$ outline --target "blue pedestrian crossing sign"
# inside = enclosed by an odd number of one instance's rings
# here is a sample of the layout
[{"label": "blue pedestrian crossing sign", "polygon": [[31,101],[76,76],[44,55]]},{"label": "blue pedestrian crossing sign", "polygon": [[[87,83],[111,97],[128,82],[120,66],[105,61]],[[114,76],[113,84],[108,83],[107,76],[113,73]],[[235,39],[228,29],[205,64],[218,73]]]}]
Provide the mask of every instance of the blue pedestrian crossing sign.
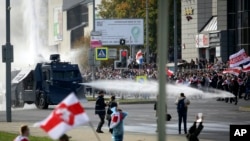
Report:
[{"label": "blue pedestrian crossing sign", "polygon": [[108,60],[108,48],[104,47],[100,47],[102,48],[95,48],[95,52],[96,60]]}]

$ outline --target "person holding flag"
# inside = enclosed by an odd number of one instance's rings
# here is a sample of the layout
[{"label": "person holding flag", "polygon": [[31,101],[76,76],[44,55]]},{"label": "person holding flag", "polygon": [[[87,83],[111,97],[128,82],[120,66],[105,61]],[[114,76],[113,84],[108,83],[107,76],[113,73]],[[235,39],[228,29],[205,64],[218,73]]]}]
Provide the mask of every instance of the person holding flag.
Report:
[{"label": "person holding flag", "polygon": [[123,141],[124,131],[124,126],[123,121],[127,115],[127,113],[122,111],[123,110],[116,108],[118,107],[114,107],[113,109],[112,107],[113,114],[111,116],[112,121],[111,119],[111,121],[110,128],[114,130],[113,131],[112,135],[113,141]]},{"label": "person holding flag", "polygon": [[[44,120],[36,123],[35,122],[34,127],[39,127],[49,135],[52,139],[57,140],[61,137],[68,131],[74,128],[75,127],[80,126],[86,123],[89,123],[89,118],[85,111],[84,107],[83,107],[78,99],[74,93],[70,93],[60,104],[58,104],[48,117]],[[21,134],[25,133],[25,134],[21,136],[27,136],[29,132],[28,128],[26,127],[24,131],[26,131]],[[14,140],[17,141],[29,141],[27,140]]]},{"label": "person holding flag", "polygon": [[136,55],[136,61],[140,66],[143,62],[143,54],[141,50],[139,50]]}]

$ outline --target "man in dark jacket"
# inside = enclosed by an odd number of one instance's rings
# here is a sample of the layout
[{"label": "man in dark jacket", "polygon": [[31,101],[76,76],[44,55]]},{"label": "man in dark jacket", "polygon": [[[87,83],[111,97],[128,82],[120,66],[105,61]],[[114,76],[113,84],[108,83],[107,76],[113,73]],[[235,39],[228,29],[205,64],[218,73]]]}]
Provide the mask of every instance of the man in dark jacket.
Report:
[{"label": "man in dark jacket", "polygon": [[179,121],[178,119],[179,123],[178,124],[179,134],[181,134],[181,125],[183,119],[184,127],[184,131],[186,135],[187,133],[187,126],[186,128],[187,122],[187,116],[188,106],[190,103],[190,102],[185,96],[183,92],[182,94],[181,92],[180,97],[177,98],[176,102],[175,102],[177,106],[178,117]]},{"label": "man in dark jacket", "polygon": [[105,118],[106,110],[105,108],[107,105],[104,100],[104,93],[105,92],[101,91],[100,90],[99,95],[96,100],[95,110],[95,114],[97,114],[99,116],[100,120],[100,121],[96,130],[97,133],[103,133],[103,131],[101,129],[105,121],[104,122]]}]

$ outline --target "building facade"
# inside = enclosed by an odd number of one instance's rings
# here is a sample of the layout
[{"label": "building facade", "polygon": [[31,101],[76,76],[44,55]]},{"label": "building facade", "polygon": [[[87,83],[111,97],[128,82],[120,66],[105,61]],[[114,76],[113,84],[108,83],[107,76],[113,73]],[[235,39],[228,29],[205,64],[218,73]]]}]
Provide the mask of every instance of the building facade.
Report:
[{"label": "building facade", "polygon": [[242,48],[244,48],[249,55],[249,49],[250,45],[249,34],[250,34],[249,25],[250,24],[248,16],[249,16],[250,1],[246,0],[182,0],[182,11],[181,15],[182,23],[182,58],[187,61],[198,59],[206,59],[210,62],[214,62],[215,58],[221,59],[223,62],[227,61],[229,56]]},{"label": "building facade", "polygon": [[48,34],[49,46],[53,47],[57,49],[59,53],[68,53],[71,51],[73,43],[81,37],[90,35],[90,33],[93,28],[93,1],[91,0],[48,0],[48,28],[49,33]]}]

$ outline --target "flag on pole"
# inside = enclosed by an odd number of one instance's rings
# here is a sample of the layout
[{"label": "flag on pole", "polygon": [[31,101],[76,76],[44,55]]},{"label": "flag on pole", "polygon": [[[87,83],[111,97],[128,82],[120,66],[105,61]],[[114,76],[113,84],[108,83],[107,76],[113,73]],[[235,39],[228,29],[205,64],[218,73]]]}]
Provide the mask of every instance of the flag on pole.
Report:
[{"label": "flag on pole", "polygon": [[234,54],[230,55],[229,59],[229,63],[231,68],[236,67],[238,67],[240,65],[250,61],[250,57],[248,57],[244,49],[241,49],[241,50]]},{"label": "flag on pole", "polygon": [[174,75],[174,72],[170,70],[167,68],[166,67],[166,71],[165,69],[167,75],[170,76]]},{"label": "flag on pole", "polygon": [[241,71],[245,72],[249,72],[250,70],[250,63],[248,64],[243,66],[243,70]]},{"label": "flag on pole", "polygon": [[233,74],[237,76],[239,75],[241,71],[241,67],[236,67],[234,68],[229,68],[223,71],[223,74],[230,73],[228,74]]},{"label": "flag on pole", "polygon": [[66,132],[72,129],[73,128],[81,125],[88,122],[90,120],[89,119],[84,109],[77,98],[74,93],[72,93],[69,95],[58,105],[56,107],[48,117],[44,120],[40,122],[35,123],[34,125],[35,127],[39,127],[45,131],[52,139],[56,140]]},{"label": "flag on pole", "polygon": [[138,64],[142,64],[143,62],[143,54],[141,50],[139,50],[136,55],[136,61]]}]

